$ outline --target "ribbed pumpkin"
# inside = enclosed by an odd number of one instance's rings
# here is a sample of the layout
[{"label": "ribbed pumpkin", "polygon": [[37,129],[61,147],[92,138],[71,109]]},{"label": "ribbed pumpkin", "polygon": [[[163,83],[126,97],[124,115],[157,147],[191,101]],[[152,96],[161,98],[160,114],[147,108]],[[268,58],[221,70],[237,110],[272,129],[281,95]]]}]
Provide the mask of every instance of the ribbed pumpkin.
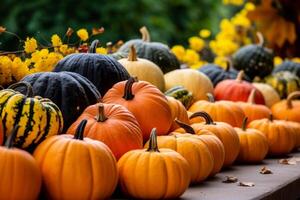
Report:
[{"label": "ribbed pumpkin", "polygon": [[256,95],[257,90],[255,89],[253,89],[250,94],[248,99],[247,103],[243,102],[237,102],[237,103],[242,109],[244,113],[247,118],[247,121],[250,122],[257,119],[268,118],[271,113],[271,110],[267,107],[263,105],[255,104],[254,100]]},{"label": "ribbed pumpkin", "polygon": [[106,55],[97,54],[96,49],[99,42],[98,40],[94,40],[91,45],[88,53],[76,53],[68,55],[58,62],[53,71],[58,72],[64,71],[75,72],[85,77],[93,83],[100,92],[101,95],[103,95],[116,83],[120,81],[126,80],[129,78],[129,74],[123,66],[110,56]]},{"label": "ribbed pumpkin", "polygon": [[17,125],[12,131],[6,142],[4,146],[0,146],[0,167],[1,171],[0,184],[0,200],[13,200],[15,199],[20,200],[33,200],[38,199],[38,194],[39,196],[42,180],[41,173],[35,160],[28,152],[13,147],[14,140],[17,134],[19,126]]},{"label": "ribbed pumpkin", "polygon": [[[20,82],[10,86],[9,89],[1,90],[0,93],[0,113],[2,120],[4,135],[7,137],[15,126],[19,125],[20,127],[17,132],[16,140],[15,138],[14,142],[14,146],[25,149],[31,151],[42,141],[51,136],[56,135],[62,132],[63,126],[63,121],[62,114],[59,108],[52,102],[48,99],[46,99],[39,97],[33,97],[32,88],[28,83],[24,82]],[[27,90],[25,95],[13,90],[13,89],[20,87],[24,87]]]},{"label": "ribbed pumpkin", "polygon": [[3,143],[4,139],[4,131],[2,121],[0,118],[0,147]]},{"label": "ribbed pumpkin", "polygon": [[187,111],[180,101],[172,97],[166,96],[167,99],[171,110],[172,118],[173,122],[171,127],[169,131],[170,132],[178,128],[180,128],[179,127],[175,121],[175,119],[177,119],[185,123],[189,123],[189,118],[187,112]]},{"label": "ribbed pumpkin", "polygon": [[173,87],[176,86],[182,86],[184,87],[192,93],[195,101],[205,99],[206,97],[206,93],[212,93],[213,91],[213,85],[208,77],[204,74],[203,73],[196,70],[190,69],[179,69],[170,72],[164,75],[165,79],[165,85],[166,83],[165,89],[168,90]]},{"label": "ribbed pumpkin", "polygon": [[38,146],[34,153],[34,156],[37,161],[42,173],[44,190],[47,198],[52,199],[108,199],[115,190],[118,180],[118,176],[116,160],[108,147],[102,142],[82,137],[87,120],[83,120],[78,127],[75,136],[67,134],[52,137],[46,140]]},{"label": "ribbed pumpkin", "polygon": [[269,146],[269,154],[272,155],[284,155],[289,153],[294,148],[295,144],[295,138],[294,129],[288,125],[285,121],[279,120],[273,120],[273,118],[271,114],[269,118],[270,119],[263,119],[252,121],[248,126],[249,128],[253,128],[258,130],[262,132],[267,138]]},{"label": "ribbed pumpkin", "polygon": [[84,132],[84,136],[90,138],[101,141],[107,145],[111,149],[117,160],[125,153],[130,150],[143,148],[143,142],[142,133],[138,123],[135,117],[124,107],[120,105],[112,104],[104,104],[100,103],[98,104],[92,105],[85,109],[81,115],[68,129],[67,133],[74,134],[76,129],[83,119],[87,119],[87,124]]},{"label": "ribbed pumpkin", "polygon": [[246,128],[247,120],[247,118],[245,118],[243,124],[241,128],[235,128],[236,131],[239,137],[240,143],[240,150],[237,159],[238,162],[249,163],[258,163],[262,161],[266,156],[268,152],[269,147],[267,139],[265,135],[260,131],[256,129]]},{"label": "ribbed pumpkin", "polygon": [[132,46],[129,53],[128,58],[125,58],[118,60],[126,69],[130,75],[130,76],[135,77],[136,77],[140,80],[146,81],[154,85],[163,92],[165,87],[164,75],[160,68],[154,63],[146,59],[138,58],[137,59],[136,51],[134,46]]},{"label": "ribbed pumpkin", "polygon": [[178,153],[170,149],[158,148],[156,134],[154,129],[151,134],[148,149],[130,151],[123,155],[118,162],[118,169],[120,177],[119,180],[120,186],[123,192],[128,196],[139,199],[173,199],[180,197],[188,187],[191,179],[191,173],[189,163]]},{"label": "ribbed pumpkin", "polygon": [[[229,124],[234,127],[241,127],[245,115],[242,109],[236,104],[232,102],[228,101],[216,101],[215,103],[213,96],[210,94],[208,94],[209,101],[203,101],[205,100],[195,102],[189,109],[188,111],[195,113],[194,112],[204,111],[208,113],[214,121],[223,122],[225,122]],[[201,122],[204,120],[197,118],[193,119],[190,119],[190,122],[193,123],[197,122]]]},{"label": "ribbed pumpkin", "polygon": [[255,88],[261,92],[263,96],[265,101],[265,105],[271,108],[271,106],[279,101],[280,101],[280,97],[276,90],[271,86],[269,84],[261,83],[252,83]]},{"label": "ribbed pumpkin", "polygon": [[[226,80],[222,81],[215,87],[214,92],[216,100],[221,100],[240,101],[247,102],[248,99],[251,92],[251,90],[255,89],[255,87],[250,83],[242,80],[242,79],[244,72],[240,70],[238,77],[234,80]],[[257,90],[255,97],[255,103],[260,104],[265,104],[264,98],[262,94],[258,91]]]},{"label": "ribbed pumpkin", "polygon": [[190,118],[198,117],[202,117],[206,120],[205,121],[204,123],[197,123],[191,124],[191,127],[196,131],[200,129],[205,129],[210,131],[218,137],[222,142],[224,146],[225,151],[225,155],[224,166],[228,166],[232,164],[236,159],[238,155],[240,146],[239,138],[236,132],[233,127],[226,123],[222,122],[217,122],[213,121],[213,120],[208,113],[204,112],[195,112]]},{"label": "ribbed pumpkin", "polygon": [[[21,80],[30,83],[33,89],[33,95],[51,99],[60,109],[62,113],[64,121],[64,131],[75,121],[87,106],[97,103],[101,97],[100,93],[94,85],[88,80],[82,76],[76,73],[70,72],[46,72],[42,73],[37,73],[26,76]],[[27,92],[21,89],[23,88],[15,88],[24,94]]]},{"label": "ribbed pumpkin", "polygon": [[300,122],[300,100],[294,100],[295,98],[300,97],[300,91],[298,91],[290,94],[286,100],[283,100],[273,105],[271,109],[274,117],[276,119],[288,120],[291,121]]},{"label": "ribbed pumpkin", "polygon": [[273,73],[279,72],[282,71],[289,71],[296,75],[300,78],[300,63],[294,62],[289,60],[285,60],[284,62],[276,66],[275,67],[273,71]]},{"label": "ribbed pumpkin", "polygon": [[143,81],[138,81],[134,78],[131,78],[127,81],[123,81],[116,84],[109,90],[103,98],[103,103],[113,103],[122,105],[126,107],[136,118],[140,126],[143,133],[143,138],[145,143],[149,139],[149,135],[153,127],[157,127],[157,135],[166,135],[172,124],[172,119],[171,110],[168,103],[167,99],[161,91],[151,84],[147,82]]},{"label": "ribbed pumpkin", "polygon": [[173,97],[178,100],[184,105],[187,110],[193,102],[193,94],[185,88],[182,86],[174,86],[165,92],[165,95]]},{"label": "ribbed pumpkin", "polygon": [[297,150],[300,146],[300,123],[297,122],[287,121],[285,123],[289,124],[287,125],[293,128],[294,129],[295,139],[295,149]]}]

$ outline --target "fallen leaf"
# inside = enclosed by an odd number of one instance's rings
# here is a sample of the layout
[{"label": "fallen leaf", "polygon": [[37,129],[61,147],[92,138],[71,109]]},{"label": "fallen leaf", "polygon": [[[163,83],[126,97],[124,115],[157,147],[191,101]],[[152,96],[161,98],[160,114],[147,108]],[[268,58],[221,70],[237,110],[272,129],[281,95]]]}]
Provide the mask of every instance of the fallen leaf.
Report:
[{"label": "fallen leaf", "polygon": [[263,167],[262,169],[261,167],[260,173],[263,174],[273,174],[273,172],[269,169],[267,167]]},{"label": "fallen leaf", "polygon": [[291,165],[296,165],[297,164],[295,160],[291,159],[280,159],[279,162],[280,164]]},{"label": "fallen leaf", "polygon": [[252,187],[256,185],[252,182],[239,182],[238,186],[248,187]]},{"label": "fallen leaf", "polygon": [[231,176],[226,176],[226,179],[221,182],[226,183],[234,183],[238,181],[237,177]]},{"label": "fallen leaf", "polygon": [[6,28],[2,26],[0,26],[0,34],[6,31]]}]

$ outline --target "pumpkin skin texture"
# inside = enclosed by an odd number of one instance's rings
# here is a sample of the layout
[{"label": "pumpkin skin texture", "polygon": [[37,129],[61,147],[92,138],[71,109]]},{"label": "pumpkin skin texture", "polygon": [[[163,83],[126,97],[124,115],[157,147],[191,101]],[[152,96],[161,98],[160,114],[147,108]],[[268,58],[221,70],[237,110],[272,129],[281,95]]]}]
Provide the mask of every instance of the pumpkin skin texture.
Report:
[{"label": "pumpkin skin texture", "polygon": [[261,92],[263,96],[265,101],[265,105],[270,108],[272,107],[272,105],[280,101],[280,97],[276,90],[271,86],[269,84],[261,83],[252,83],[255,88]]},{"label": "pumpkin skin texture", "polygon": [[181,86],[175,86],[166,91],[165,94],[167,96],[169,96],[173,97],[178,100],[184,105],[187,110],[193,102],[193,94],[189,91],[183,87]]},{"label": "pumpkin skin texture", "polygon": [[10,134],[6,142],[5,146],[0,146],[0,167],[1,171],[0,184],[0,199],[7,200],[12,200],[16,199],[21,200],[33,200],[38,198],[40,191],[42,180],[41,173],[35,160],[29,153],[20,149],[13,148],[13,141],[17,135],[17,131],[18,127],[16,127]]},{"label": "pumpkin skin texture", "polygon": [[121,54],[126,55],[128,54],[132,45],[134,45],[137,54],[139,58],[143,58],[151,61],[161,68],[160,69],[165,73],[180,68],[180,64],[176,57],[171,51],[168,46],[162,43],[156,42],[150,42],[150,37],[149,33],[146,28],[147,27],[143,27],[139,30],[142,34],[142,39],[136,39],[130,40],[125,43],[118,49],[117,54]]},{"label": "pumpkin skin texture", "polygon": [[118,177],[117,166],[115,158],[109,148],[102,142],[83,137],[83,133],[86,120],[83,120],[74,136],[73,135],[65,134],[51,137],[40,144],[33,154],[42,172],[43,182],[45,192],[48,198],[53,199],[104,199],[109,198],[116,188]]},{"label": "pumpkin skin texture", "polygon": [[87,119],[87,123],[86,127],[84,131],[84,136],[93,139],[98,140],[106,144],[110,148],[117,160],[125,153],[130,150],[143,148],[143,142],[142,133],[138,123],[134,116],[124,107],[120,105],[112,104],[103,104],[101,103],[99,104],[92,105],[85,109],[78,119],[69,127],[67,133],[74,134],[76,129],[80,123],[83,119]]},{"label": "pumpkin skin texture", "polygon": [[111,56],[98,54],[94,52],[96,52],[98,42],[96,39],[91,45],[90,49],[88,53],[77,53],[71,54],[67,56],[58,62],[53,71],[56,72],[66,71],[73,72],[77,73],[83,76],[92,82],[100,92],[101,95],[103,95],[116,83],[121,81],[126,80],[130,77],[128,73],[124,67],[114,59]]},{"label": "pumpkin skin texture", "polygon": [[165,89],[168,90],[173,87],[176,86],[180,86],[180,85],[184,87],[188,90],[192,92],[195,101],[199,100],[206,99],[206,93],[212,93],[213,91],[213,85],[207,76],[200,72],[196,70],[190,69],[179,69],[170,72],[164,75],[165,79],[165,85],[166,83]]},{"label": "pumpkin skin texture", "polygon": [[126,69],[130,75],[130,76],[135,77],[136,77],[140,80],[146,81],[154,85],[163,92],[164,90],[165,84],[163,72],[161,70],[157,65],[150,61],[145,59],[137,58],[136,51],[133,45],[130,50],[128,58],[126,58],[118,60],[118,62],[122,64]]},{"label": "pumpkin skin texture", "polygon": [[171,127],[169,131],[170,132],[178,128],[179,128],[179,126],[175,121],[175,119],[177,119],[185,123],[189,124],[189,118],[187,112],[187,111],[180,101],[172,97],[166,96],[167,99],[171,110],[172,118],[173,122]]},{"label": "pumpkin skin texture", "polygon": [[0,120],[0,147],[3,143],[4,139],[4,131],[3,127],[2,120]]},{"label": "pumpkin skin texture", "polygon": [[[23,82],[19,82],[10,86],[9,89],[1,90],[0,93],[0,114],[2,119],[2,123],[5,137],[8,137],[10,133],[17,124],[19,127],[16,137],[14,141],[14,146],[30,151],[33,151],[36,146],[41,142],[47,138],[51,136],[56,135],[61,133],[63,128],[63,119],[62,114],[59,108],[52,102],[48,99],[37,97],[32,98],[29,96],[33,96],[31,86],[27,83]],[[26,88],[26,96],[12,89],[22,87]]]},{"label": "pumpkin skin texture", "polygon": [[295,62],[287,60],[284,61],[284,62],[279,65],[278,65],[274,68],[273,73],[279,72],[282,71],[289,71],[298,76],[299,79],[300,77],[300,63]]},{"label": "pumpkin skin texture", "polygon": [[161,93],[159,89],[145,81],[137,81],[133,78],[131,78],[127,81],[123,81],[116,84],[109,90],[103,98],[103,103],[113,103],[122,105],[126,107],[136,118],[139,124],[143,134],[143,141],[145,142],[149,139],[149,135],[153,127],[157,127],[157,135],[166,135],[172,124],[172,117],[170,108],[167,100],[163,93]]},{"label": "pumpkin skin texture", "polygon": [[[222,81],[215,87],[214,92],[216,100],[223,100],[238,101],[247,102],[248,99],[251,92],[251,91],[256,88],[250,83],[242,80],[243,75],[243,71],[241,71],[238,76],[236,80],[226,80]],[[257,90],[255,97],[255,103],[258,104],[265,104],[264,98],[262,94],[258,91]]]},{"label": "pumpkin skin texture", "polygon": [[[54,102],[60,109],[62,113],[64,121],[64,131],[75,121],[87,106],[97,103],[101,97],[100,93],[97,89],[92,83],[82,76],[76,73],[70,72],[46,72],[42,73],[37,73],[26,76],[21,80],[30,83],[33,89],[34,96],[41,96],[45,98],[48,98]],[[24,93],[24,91],[18,88],[15,88],[20,92]]]},{"label": "pumpkin skin texture", "polygon": [[253,128],[258,130],[262,132],[266,137],[268,141],[269,147],[269,152],[267,152],[271,155],[284,155],[289,153],[293,149],[295,144],[295,140],[294,129],[286,124],[285,121],[277,120],[273,120],[271,116],[271,119],[263,119],[252,121],[248,126],[249,128]]},{"label": "pumpkin skin texture", "polygon": [[[163,149],[165,148],[158,149],[156,138],[155,129],[151,134],[148,149],[130,151],[123,155],[118,162],[118,169],[120,177],[119,181],[122,191],[127,195],[134,198],[141,199],[175,199],[182,195],[189,185],[191,178],[190,166],[186,160],[178,153],[170,149]],[[156,188],[154,189],[149,189],[150,188]]]},{"label": "pumpkin skin texture", "polygon": [[292,100],[295,98],[300,97],[300,91],[298,91],[290,94],[286,100],[283,100],[273,105],[271,109],[274,117],[275,119],[279,119],[291,121],[300,122],[300,100]]},{"label": "pumpkin skin texture", "polygon": [[294,129],[295,139],[295,149],[297,150],[300,146],[300,123],[289,121],[284,122],[286,123]]}]

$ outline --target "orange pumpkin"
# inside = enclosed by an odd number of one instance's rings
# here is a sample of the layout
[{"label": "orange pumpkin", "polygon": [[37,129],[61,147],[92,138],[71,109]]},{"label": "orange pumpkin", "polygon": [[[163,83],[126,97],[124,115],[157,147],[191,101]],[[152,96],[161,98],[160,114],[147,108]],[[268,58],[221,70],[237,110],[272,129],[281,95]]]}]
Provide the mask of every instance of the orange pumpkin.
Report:
[{"label": "orange pumpkin", "polygon": [[225,151],[225,155],[224,166],[228,166],[232,164],[236,159],[238,155],[240,147],[240,144],[238,135],[234,129],[233,127],[226,123],[222,122],[214,122],[213,120],[208,113],[204,112],[195,112],[191,117],[191,118],[198,117],[202,117],[204,118],[206,122],[202,123],[195,123],[191,125],[192,128],[197,131],[198,130],[205,129],[210,131],[218,137],[222,142],[224,146]]},{"label": "orange pumpkin", "polygon": [[300,97],[300,91],[296,91],[288,95],[287,99],[276,103],[271,107],[271,109],[275,119],[279,119],[291,121],[300,122],[300,100],[292,100],[298,97]]},{"label": "orange pumpkin", "polygon": [[3,143],[4,139],[4,134],[3,125],[1,119],[0,120],[0,147]]},{"label": "orange pumpkin", "polygon": [[248,118],[248,122],[258,119],[268,118],[271,113],[271,110],[267,107],[265,105],[257,104],[255,103],[254,98],[257,90],[253,88],[249,96],[247,103],[243,102],[238,102],[237,104],[241,107],[244,112],[245,116]]},{"label": "orange pumpkin", "polygon": [[178,128],[180,128],[179,127],[175,121],[175,119],[177,119],[185,123],[189,123],[189,121],[188,114],[186,109],[180,101],[172,97],[168,96],[166,96],[167,99],[170,107],[171,109],[171,111],[173,123],[169,131],[170,132]]},{"label": "orange pumpkin", "polygon": [[268,141],[269,147],[269,154],[272,155],[283,155],[289,153],[294,148],[295,144],[295,138],[294,129],[287,124],[286,121],[278,120],[273,120],[273,118],[271,114],[269,118],[270,119],[262,119],[253,121],[247,126],[250,128],[258,129],[260,131],[266,136]]},{"label": "orange pumpkin", "polygon": [[240,142],[240,149],[239,154],[237,158],[237,161],[245,163],[257,163],[262,161],[266,156],[268,152],[268,148],[269,148],[267,139],[265,135],[261,132],[259,130],[253,129],[250,128],[246,129],[247,119],[246,117],[241,128],[235,128],[235,129],[238,134]]},{"label": "orange pumpkin", "polygon": [[38,199],[40,191],[41,185],[42,180],[40,170],[34,158],[27,152],[20,149],[14,148],[12,146],[18,131],[18,127],[15,127],[12,131],[3,147],[0,146],[0,167],[1,171],[0,182],[0,199],[5,200],[14,199],[23,200]]},{"label": "orange pumpkin", "polygon": [[167,134],[172,124],[172,120],[171,111],[167,100],[163,93],[158,89],[154,86],[147,82],[143,81],[138,81],[134,78],[131,77],[128,81],[124,81],[117,83],[107,92],[103,98],[103,103],[113,103],[122,105],[126,107],[136,118],[139,124],[143,134],[144,143],[148,140],[152,127],[157,127],[157,135],[162,135]]},{"label": "orange pumpkin", "polygon": [[[216,101],[215,103],[213,96],[210,94],[208,94],[209,101],[205,101],[203,100],[195,102],[189,109],[189,111],[194,113],[195,112],[203,111],[208,113],[214,121],[223,122],[225,122],[229,124],[234,127],[241,127],[245,115],[243,111],[239,106],[232,102],[228,101]],[[195,123],[196,122],[200,122],[203,120],[192,120],[191,122]]]},{"label": "orange pumpkin", "polygon": [[104,104],[100,103],[98,104],[92,105],[85,109],[81,115],[68,129],[67,133],[74,134],[78,126],[83,119],[87,119],[87,123],[86,127],[84,131],[84,136],[100,141],[104,143],[111,149],[117,160],[125,153],[130,150],[143,148],[143,142],[142,133],[140,129],[137,121],[133,115],[124,107],[120,105],[112,104]]},{"label": "orange pumpkin", "polygon": [[288,121],[284,122],[286,123],[291,127],[294,129],[295,139],[295,149],[298,149],[300,146],[300,123],[296,122]]},{"label": "orange pumpkin", "polygon": [[34,152],[34,156],[38,163],[42,171],[43,183],[47,197],[51,199],[104,199],[109,198],[115,189],[118,181],[118,176],[116,160],[111,151],[104,143],[88,138],[83,138],[83,133],[87,120],[83,120],[79,125],[74,136],[67,134],[50,137],[42,142],[36,149]]},{"label": "orange pumpkin", "polygon": [[148,149],[130,151],[123,155],[118,162],[118,169],[120,177],[119,181],[122,191],[128,196],[139,199],[171,199],[180,197],[188,187],[191,179],[190,167],[187,161],[178,153],[170,149],[158,148],[157,144],[156,131],[157,130],[153,129],[150,136],[149,147]]}]

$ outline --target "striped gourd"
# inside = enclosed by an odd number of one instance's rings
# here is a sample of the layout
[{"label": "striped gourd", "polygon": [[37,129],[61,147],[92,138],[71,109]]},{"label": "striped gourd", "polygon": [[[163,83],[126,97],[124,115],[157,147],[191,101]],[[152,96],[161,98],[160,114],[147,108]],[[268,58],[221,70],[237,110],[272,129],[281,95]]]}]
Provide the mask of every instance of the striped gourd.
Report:
[{"label": "striped gourd", "polygon": [[192,93],[182,86],[176,86],[171,88],[164,93],[166,96],[170,96],[173,97],[178,100],[188,109],[190,105],[191,105],[193,101],[193,97]]},{"label": "striped gourd", "polygon": [[[62,114],[58,107],[52,102],[48,99],[46,99],[39,97],[35,97],[31,98],[32,90],[30,84],[24,82],[20,82],[9,87],[9,89],[5,89],[0,91],[0,115],[2,119],[4,133],[5,137],[8,137],[12,130],[16,125],[19,125],[17,136],[14,142],[14,146],[25,149],[30,151],[34,149],[38,144],[46,138],[50,136],[58,134],[62,132],[63,124],[63,119]],[[14,87],[26,86],[28,90],[26,96],[18,92],[13,90]]]}]

